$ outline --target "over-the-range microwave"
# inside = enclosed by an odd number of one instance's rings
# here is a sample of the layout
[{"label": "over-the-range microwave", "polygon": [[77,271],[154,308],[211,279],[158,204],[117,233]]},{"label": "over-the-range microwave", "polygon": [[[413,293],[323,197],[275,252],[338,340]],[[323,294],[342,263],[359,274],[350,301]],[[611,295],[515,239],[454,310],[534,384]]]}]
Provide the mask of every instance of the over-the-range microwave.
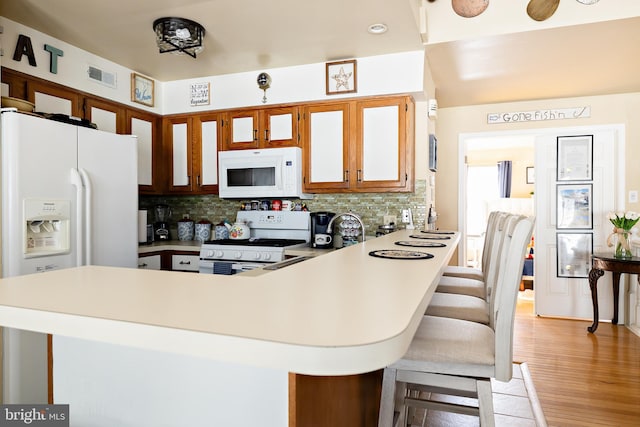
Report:
[{"label": "over-the-range microwave", "polygon": [[300,147],[284,147],[279,148],[240,150],[221,151],[218,155],[219,161],[219,198],[293,198],[308,199],[313,196],[302,192],[302,153]]}]

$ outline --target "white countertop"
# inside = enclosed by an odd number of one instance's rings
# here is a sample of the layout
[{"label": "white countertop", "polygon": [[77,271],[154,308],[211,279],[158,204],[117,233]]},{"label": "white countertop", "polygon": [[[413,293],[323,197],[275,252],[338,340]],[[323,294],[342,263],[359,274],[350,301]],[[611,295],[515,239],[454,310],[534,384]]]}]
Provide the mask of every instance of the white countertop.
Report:
[{"label": "white countertop", "polygon": [[[256,277],[195,274],[93,266],[75,268],[0,280],[0,325],[163,351],[175,352],[314,375],[342,375],[373,371],[392,363],[404,355],[434,291],[443,268],[451,257],[459,238],[458,233],[442,248],[403,248],[393,244],[398,240],[410,240],[408,236],[421,232],[401,230],[360,244],[338,250]],[[378,249],[407,249],[433,253],[435,258],[423,260],[393,260],[370,257],[367,253]]]}]

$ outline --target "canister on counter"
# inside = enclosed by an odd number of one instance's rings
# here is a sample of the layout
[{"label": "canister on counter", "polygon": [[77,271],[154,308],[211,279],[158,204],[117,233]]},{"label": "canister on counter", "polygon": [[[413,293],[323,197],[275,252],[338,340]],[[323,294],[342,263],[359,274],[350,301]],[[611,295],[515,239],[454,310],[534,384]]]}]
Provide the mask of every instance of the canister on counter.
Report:
[{"label": "canister on counter", "polygon": [[268,200],[262,200],[260,203],[260,210],[264,210],[265,211],[270,210],[270,201]]},{"label": "canister on counter", "polygon": [[260,208],[260,202],[257,200],[252,200],[251,203],[251,210],[259,210]]},{"label": "canister on counter", "polygon": [[282,210],[282,201],[280,200],[276,199],[271,201],[271,209],[275,211],[279,211]]}]

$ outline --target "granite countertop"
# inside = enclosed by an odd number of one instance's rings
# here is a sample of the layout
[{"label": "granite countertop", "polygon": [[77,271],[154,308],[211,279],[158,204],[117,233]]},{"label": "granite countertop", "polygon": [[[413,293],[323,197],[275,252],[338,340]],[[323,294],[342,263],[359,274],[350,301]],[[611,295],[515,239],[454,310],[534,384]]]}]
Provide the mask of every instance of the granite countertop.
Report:
[{"label": "granite countertop", "polygon": [[312,375],[344,375],[373,371],[393,363],[405,353],[435,289],[441,273],[453,254],[459,238],[458,233],[442,248],[416,249],[434,254],[433,259],[415,260],[380,259],[369,255],[370,251],[385,249],[412,249],[393,245],[398,240],[408,240],[410,235],[420,233],[403,230],[338,250],[259,276],[189,275],[179,272],[155,271],[109,267],[88,266],[17,277],[0,279],[0,325],[100,341],[146,349],[173,352]]}]

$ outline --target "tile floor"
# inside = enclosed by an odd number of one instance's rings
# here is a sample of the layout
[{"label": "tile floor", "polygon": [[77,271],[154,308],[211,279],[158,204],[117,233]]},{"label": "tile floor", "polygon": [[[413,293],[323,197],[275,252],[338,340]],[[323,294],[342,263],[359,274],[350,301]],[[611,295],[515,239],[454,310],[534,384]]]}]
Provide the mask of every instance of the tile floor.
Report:
[{"label": "tile floor", "polygon": [[[526,364],[514,364],[514,372],[513,379],[507,383],[492,380],[494,412],[496,427],[546,427],[546,422],[536,395]],[[479,426],[479,420],[476,416],[456,414],[439,411],[432,410],[428,411],[417,411],[411,426],[448,427],[468,427]],[[477,406],[477,399],[460,398],[449,396],[432,394],[431,400],[450,401]]]}]

